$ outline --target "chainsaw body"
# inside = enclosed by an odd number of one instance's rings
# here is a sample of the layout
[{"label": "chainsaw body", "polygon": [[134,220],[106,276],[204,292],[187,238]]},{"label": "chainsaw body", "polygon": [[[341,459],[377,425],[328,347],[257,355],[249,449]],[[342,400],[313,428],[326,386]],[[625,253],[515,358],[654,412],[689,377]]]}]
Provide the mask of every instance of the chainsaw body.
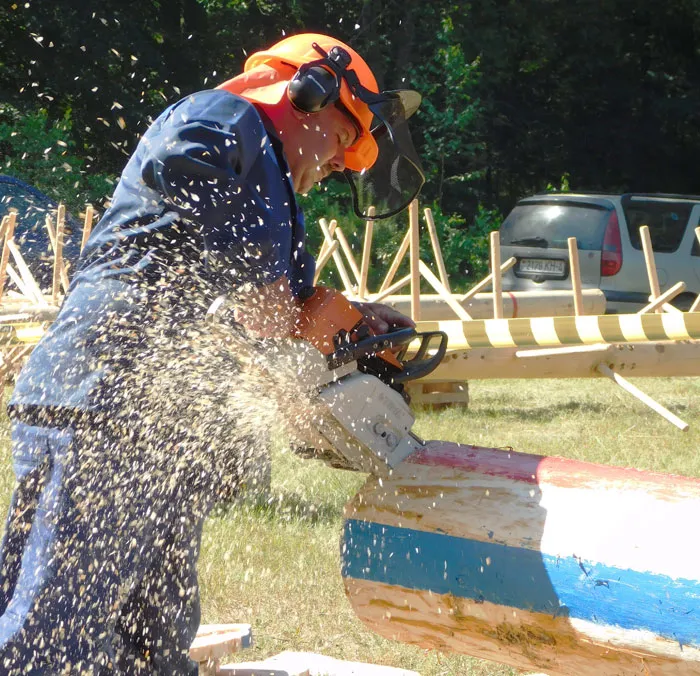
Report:
[{"label": "chainsaw body", "polygon": [[[415,419],[402,384],[428,374],[440,364],[446,351],[447,338],[443,332],[420,334],[411,328],[403,328],[381,335],[375,335],[365,323],[363,314],[339,292],[325,287],[315,287],[302,302],[301,314],[292,336],[309,344],[322,355],[328,370],[318,378],[313,396],[316,412],[313,418],[313,425],[320,436],[313,443],[313,448],[296,449],[303,455],[322,458],[333,466],[362,471],[378,475],[386,475],[407,457],[423,446],[423,442],[410,431]],[[418,344],[410,359],[406,358],[411,343]]]}]

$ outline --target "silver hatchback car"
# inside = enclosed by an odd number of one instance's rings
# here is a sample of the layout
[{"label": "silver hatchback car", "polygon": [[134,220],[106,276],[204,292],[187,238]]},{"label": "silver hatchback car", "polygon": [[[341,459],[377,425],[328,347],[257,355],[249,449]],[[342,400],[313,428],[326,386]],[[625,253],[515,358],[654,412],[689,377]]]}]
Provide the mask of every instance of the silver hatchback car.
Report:
[{"label": "silver hatchback car", "polygon": [[503,290],[571,289],[570,269],[568,255],[568,237],[576,236],[578,247],[583,288],[599,288],[605,292],[608,313],[636,311],[648,302],[650,288],[639,231],[641,225],[649,227],[659,282],[662,292],[679,281],[686,282],[686,291],[672,302],[677,307],[686,311],[700,292],[700,247],[694,231],[700,224],[700,196],[656,194],[624,194],[552,193],[532,196],[519,201],[500,227],[500,237],[502,260],[515,256],[517,264],[503,275]]}]

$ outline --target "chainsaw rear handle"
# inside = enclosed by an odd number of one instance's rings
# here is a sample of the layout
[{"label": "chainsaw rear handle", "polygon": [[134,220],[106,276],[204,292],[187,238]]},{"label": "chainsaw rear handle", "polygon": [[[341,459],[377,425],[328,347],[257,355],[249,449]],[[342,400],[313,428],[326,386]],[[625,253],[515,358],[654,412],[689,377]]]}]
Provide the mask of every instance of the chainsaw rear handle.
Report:
[{"label": "chainsaw rear handle", "polygon": [[[438,331],[419,333],[412,328],[401,328],[385,334],[367,337],[356,342],[342,345],[327,357],[329,368],[334,370],[343,364],[376,354],[385,350],[403,346],[397,357],[401,365],[401,371],[392,375],[392,381],[401,383],[423,377],[434,371],[442,361],[446,353],[448,338],[444,332]],[[416,338],[420,339],[420,344],[414,356],[407,361],[403,358],[407,352],[409,344]],[[426,356],[431,344],[437,336],[440,341],[436,351],[432,356]]]},{"label": "chainsaw rear handle", "polygon": [[406,346],[418,335],[415,329],[409,327],[396,330],[385,334],[371,335],[354,342],[349,342],[340,346],[333,352],[327,356],[329,368],[334,369],[344,364],[364,358],[395,347]]},{"label": "chainsaw rear handle", "polygon": [[[414,356],[409,360],[405,361],[403,357],[407,351],[408,343],[397,357],[403,366],[402,371],[392,377],[395,382],[401,383],[420,378],[429,374],[435,370],[442,361],[446,353],[448,342],[447,334],[441,331],[433,331],[429,332],[416,333],[416,337],[419,337],[421,342]],[[432,356],[426,356],[428,350],[434,338],[438,337],[440,341],[436,351]]]}]

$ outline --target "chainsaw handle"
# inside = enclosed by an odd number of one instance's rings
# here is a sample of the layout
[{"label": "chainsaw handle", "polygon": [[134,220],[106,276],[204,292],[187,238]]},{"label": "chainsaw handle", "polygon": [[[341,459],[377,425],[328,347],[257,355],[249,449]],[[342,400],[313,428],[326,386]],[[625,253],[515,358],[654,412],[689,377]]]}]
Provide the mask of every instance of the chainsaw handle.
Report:
[{"label": "chainsaw handle", "polygon": [[418,335],[414,328],[402,328],[395,331],[375,336],[369,336],[354,343],[350,342],[342,345],[327,357],[329,368],[334,369],[344,364],[400,346],[406,346]]},{"label": "chainsaw handle", "polygon": [[[436,369],[442,361],[446,353],[448,341],[448,335],[441,331],[430,331],[432,332],[415,333],[415,337],[420,338],[421,342],[415,354],[410,360],[404,361],[402,356],[406,352],[405,348],[399,356],[402,366],[402,371],[392,377],[394,381],[400,383],[424,377]],[[432,342],[435,337],[439,337],[440,341],[439,345],[436,351],[432,356],[426,357],[426,354]]]}]

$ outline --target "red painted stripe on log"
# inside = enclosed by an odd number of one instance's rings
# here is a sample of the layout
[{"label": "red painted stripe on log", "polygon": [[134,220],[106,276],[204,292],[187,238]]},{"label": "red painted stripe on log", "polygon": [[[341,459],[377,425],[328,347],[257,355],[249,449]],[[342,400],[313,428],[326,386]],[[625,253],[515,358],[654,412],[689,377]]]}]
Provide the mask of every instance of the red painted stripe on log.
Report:
[{"label": "red painted stripe on log", "polygon": [[508,291],[507,292],[511,299],[512,303],[513,311],[512,316],[513,318],[517,318],[518,314],[518,304],[516,296],[512,293],[512,292]]},{"label": "red painted stripe on log", "polygon": [[429,466],[441,466],[494,476],[499,476],[522,482],[540,485],[544,483],[562,487],[581,488],[595,483],[601,487],[613,484],[621,489],[653,491],[668,499],[694,497],[700,498],[700,480],[694,478],[591,463],[556,457],[549,457],[494,448],[486,448],[441,441],[429,441],[424,450],[418,451],[408,458],[407,462]]}]

